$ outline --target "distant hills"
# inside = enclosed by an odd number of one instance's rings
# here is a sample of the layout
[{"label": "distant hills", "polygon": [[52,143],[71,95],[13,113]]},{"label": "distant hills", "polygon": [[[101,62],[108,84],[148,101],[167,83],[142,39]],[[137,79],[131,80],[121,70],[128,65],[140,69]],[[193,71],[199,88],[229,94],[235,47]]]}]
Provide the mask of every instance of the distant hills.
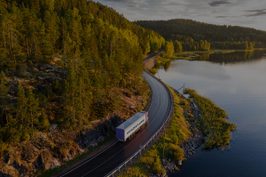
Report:
[{"label": "distant hills", "polygon": [[255,43],[256,48],[266,47],[266,32],[264,31],[254,29],[250,28],[236,26],[216,25],[209,24],[195,21],[191,20],[181,19],[171,19],[173,20],[161,21],[163,20],[157,21],[137,21],[136,23],[142,26],[153,30],[157,32],[163,36],[168,40],[179,40],[184,41],[192,37],[195,41],[206,40],[212,43],[212,47],[222,49],[231,48],[229,49],[236,48],[241,48],[246,45],[246,42],[250,42]]}]

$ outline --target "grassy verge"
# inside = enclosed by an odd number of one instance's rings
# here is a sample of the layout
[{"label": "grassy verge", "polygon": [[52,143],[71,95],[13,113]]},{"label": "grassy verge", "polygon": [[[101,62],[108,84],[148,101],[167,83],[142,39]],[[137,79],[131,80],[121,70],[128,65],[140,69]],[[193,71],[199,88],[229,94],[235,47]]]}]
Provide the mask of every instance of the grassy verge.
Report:
[{"label": "grassy verge", "polygon": [[201,113],[199,121],[199,128],[203,133],[205,137],[204,147],[209,148],[224,147],[230,144],[231,138],[231,132],[235,130],[237,126],[227,120],[227,116],[226,112],[217,106],[211,101],[206,98],[203,97],[198,94],[193,90],[187,88],[186,93],[187,93],[191,96],[194,101],[199,108]]},{"label": "grassy verge", "polygon": [[163,161],[167,159],[177,164],[181,160],[185,160],[185,155],[184,151],[181,147],[181,144],[186,141],[190,138],[191,134],[188,123],[184,115],[184,108],[179,105],[183,105],[186,100],[182,100],[171,88],[171,92],[174,98],[174,113],[172,119],[171,119],[167,128],[163,134],[151,148],[147,151],[132,165],[126,169],[122,171],[119,175],[119,177],[132,176],[151,176],[152,174],[161,175],[166,175],[166,169],[164,165],[163,166]]}]

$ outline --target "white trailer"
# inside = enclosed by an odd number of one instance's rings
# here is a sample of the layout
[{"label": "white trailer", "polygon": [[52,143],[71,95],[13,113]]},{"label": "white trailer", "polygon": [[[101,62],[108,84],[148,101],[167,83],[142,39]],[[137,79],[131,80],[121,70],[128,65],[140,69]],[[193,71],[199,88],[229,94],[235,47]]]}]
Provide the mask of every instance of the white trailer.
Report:
[{"label": "white trailer", "polygon": [[144,112],[139,112],[134,115],[130,118],[117,127],[116,128],[116,136],[119,141],[123,141],[124,142],[131,136],[135,133],[143,126],[147,123],[148,119],[148,112],[146,112],[142,111]]}]

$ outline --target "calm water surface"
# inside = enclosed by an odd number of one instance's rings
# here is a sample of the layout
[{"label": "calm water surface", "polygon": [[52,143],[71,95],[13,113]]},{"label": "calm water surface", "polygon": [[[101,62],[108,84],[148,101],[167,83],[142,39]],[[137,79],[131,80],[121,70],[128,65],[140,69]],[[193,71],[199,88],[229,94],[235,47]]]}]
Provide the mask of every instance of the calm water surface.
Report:
[{"label": "calm water surface", "polygon": [[[179,173],[169,175],[180,177],[266,177],[266,54],[262,54],[245,56],[241,54],[234,56],[235,62],[230,62],[230,57],[234,57],[229,55],[212,56],[212,62],[202,61],[175,61],[171,63],[167,70],[160,69],[157,76],[167,83],[175,88],[180,88],[184,83],[186,87],[195,89],[201,94],[209,98],[227,111],[231,121],[237,124],[237,130],[233,135],[233,139],[230,148],[224,151],[215,150],[209,151],[198,150],[196,154],[185,162]],[[241,56],[243,59],[241,62]]]}]

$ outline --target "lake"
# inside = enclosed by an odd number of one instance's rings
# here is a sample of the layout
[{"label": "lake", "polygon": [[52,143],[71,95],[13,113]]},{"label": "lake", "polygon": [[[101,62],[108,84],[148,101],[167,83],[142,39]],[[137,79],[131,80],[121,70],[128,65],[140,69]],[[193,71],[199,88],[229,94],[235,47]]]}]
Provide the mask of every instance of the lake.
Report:
[{"label": "lake", "polygon": [[[209,98],[225,110],[229,115],[230,120],[237,125],[237,129],[233,134],[232,142],[229,148],[225,150],[216,150],[206,151],[199,149],[193,156],[186,160],[178,173],[169,175],[169,176],[186,177],[266,177],[266,53],[260,52],[258,53],[245,53],[223,54],[218,54],[207,56],[208,61],[188,61],[176,60],[166,67],[159,69],[157,76],[162,80],[176,89],[180,88],[184,83],[186,87],[195,89],[200,94]],[[206,55],[201,58],[206,60]]]}]

